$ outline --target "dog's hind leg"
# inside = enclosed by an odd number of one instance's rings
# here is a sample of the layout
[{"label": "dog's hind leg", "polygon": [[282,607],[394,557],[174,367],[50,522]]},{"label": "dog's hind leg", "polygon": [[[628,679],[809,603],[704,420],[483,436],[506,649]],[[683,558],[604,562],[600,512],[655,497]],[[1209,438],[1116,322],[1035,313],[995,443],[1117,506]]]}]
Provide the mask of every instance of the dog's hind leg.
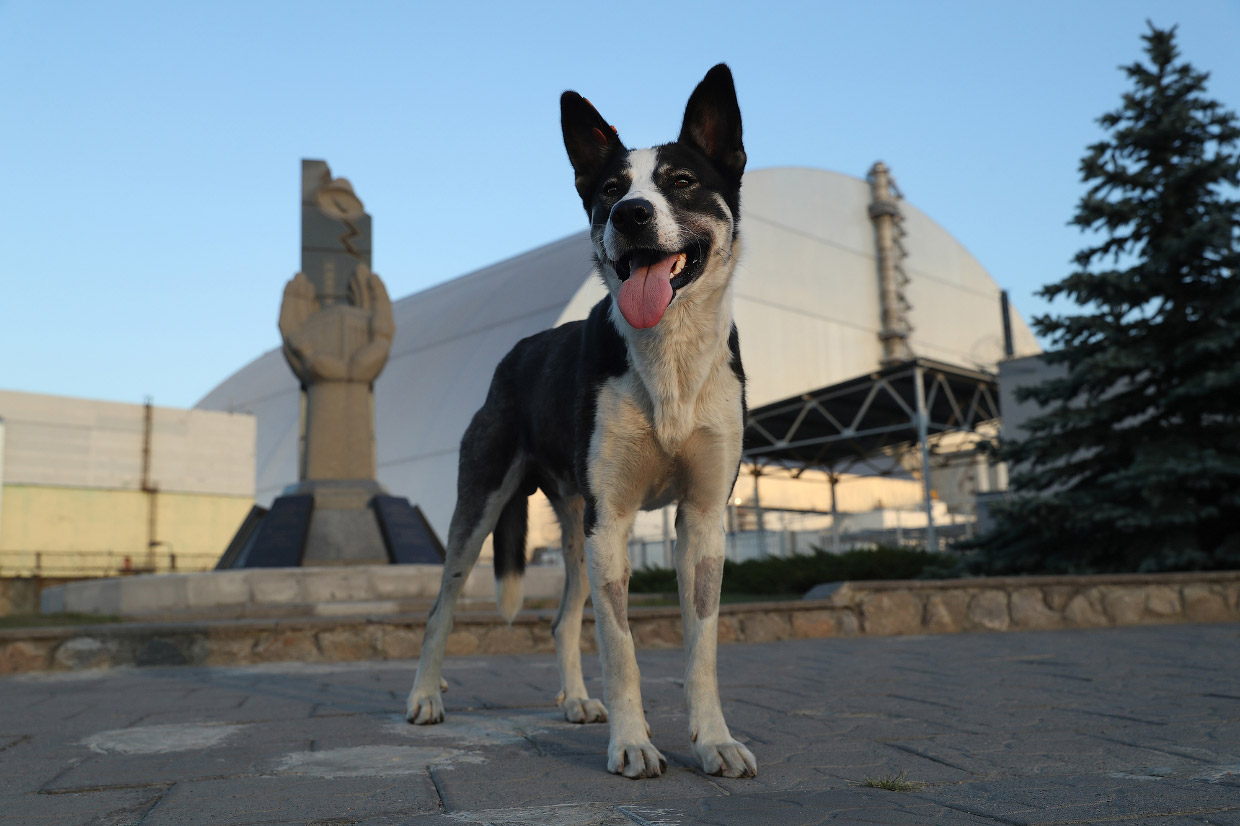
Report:
[{"label": "dog's hind leg", "polygon": [[583,515],[584,500],[578,496],[571,498],[553,499],[551,503],[561,527],[563,556],[565,565],[565,582],[562,596],[552,627],[561,674],[561,689],[556,700],[567,721],[577,723],[607,722],[607,710],[599,700],[589,698],[582,678],[580,637],[584,604],[590,592],[585,559],[585,541]]},{"label": "dog's hind leg", "polygon": [[409,722],[419,724],[440,723],[444,718],[442,695],[442,661],[457,602],[464,584],[477,559],[485,539],[494,529],[502,511],[513,495],[521,495],[518,491],[522,470],[514,440],[506,441],[502,437],[510,434],[483,426],[494,421],[486,407],[475,417],[463,440],[458,485],[458,498],[451,522],[440,591],[427,622],[417,674],[406,703],[406,717]]}]

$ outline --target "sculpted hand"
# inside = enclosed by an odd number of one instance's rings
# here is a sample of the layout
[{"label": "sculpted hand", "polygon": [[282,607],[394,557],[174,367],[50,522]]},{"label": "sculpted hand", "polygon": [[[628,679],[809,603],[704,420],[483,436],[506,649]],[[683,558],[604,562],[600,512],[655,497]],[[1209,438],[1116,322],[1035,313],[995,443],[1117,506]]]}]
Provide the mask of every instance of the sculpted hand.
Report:
[{"label": "sculpted hand", "polygon": [[[345,381],[372,382],[381,371],[386,361],[395,329],[390,301],[381,280],[364,264],[359,263],[349,283],[349,303],[323,307],[316,296],[314,285],[300,272],[286,286],[278,324],[284,341],[283,351],[293,371],[304,384],[320,381]],[[359,337],[359,327],[366,331]]]},{"label": "sculpted hand", "polygon": [[348,379],[355,381],[373,381],[381,371],[386,362],[395,330],[395,324],[390,300],[382,281],[364,264],[359,264],[349,284],[349,294],[352,305],[369,313],[369,341],[354,352],[348,363]]}]

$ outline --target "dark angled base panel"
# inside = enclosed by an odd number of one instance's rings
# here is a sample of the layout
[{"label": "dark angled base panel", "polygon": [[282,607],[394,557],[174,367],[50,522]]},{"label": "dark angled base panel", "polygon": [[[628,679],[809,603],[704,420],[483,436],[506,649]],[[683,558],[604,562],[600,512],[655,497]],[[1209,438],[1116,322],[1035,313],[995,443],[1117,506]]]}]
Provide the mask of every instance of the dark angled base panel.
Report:
[{"label": "dark angled base panel", "polygon": [[[295,494],[278,497],[268,511],[256,505],[248,515],[217,565],[215,570],[268,567],[297,567],[304,564],[312,517],[315,512],[315,497],[309,494]],[[421,510],[403,497],[380,494],[372,498],[367,509],[347,511],[353,514],[365,514],[376,522],[384,543],[388,562],[395,564],[441,564],[444,558],[443,546]],[[340,565],[349,558],[348,548],[334,555]],[[368,560],[359,560],[359,564],[369,564]]]},{"label": "dark angled base panel", "polygon": [[377,517],[391,563],[403,564],[441,564],[445,558],[445,550],[436,534],[419,507],[410,503],[406,498],[387,495],[375,495],[370,505]]}]

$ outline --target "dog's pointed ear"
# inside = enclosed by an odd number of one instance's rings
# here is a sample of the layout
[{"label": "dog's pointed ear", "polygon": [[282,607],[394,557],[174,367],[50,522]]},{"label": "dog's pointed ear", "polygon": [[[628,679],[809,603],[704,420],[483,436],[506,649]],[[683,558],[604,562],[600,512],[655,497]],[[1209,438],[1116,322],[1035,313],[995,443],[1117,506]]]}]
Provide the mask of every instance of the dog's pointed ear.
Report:
[{"label": "dog's pointed ear", "polygon": [[561,120],[565,146],[575,173],[576,188],[588,210],[594,186],[608,161],[614,153],[623,149],[616,130],[606,122],[589,101],[573,91],[565,91],[561,98]]},{"label": "dog's pointed ear", "polygon": [[711,69],[695,89],[687,104],[681,132],[678,141],[695,147],[709,158],[720,170],[739,182],[748,158],[743,148],[741,117],[732,75],[727,65],[720,63]]}]

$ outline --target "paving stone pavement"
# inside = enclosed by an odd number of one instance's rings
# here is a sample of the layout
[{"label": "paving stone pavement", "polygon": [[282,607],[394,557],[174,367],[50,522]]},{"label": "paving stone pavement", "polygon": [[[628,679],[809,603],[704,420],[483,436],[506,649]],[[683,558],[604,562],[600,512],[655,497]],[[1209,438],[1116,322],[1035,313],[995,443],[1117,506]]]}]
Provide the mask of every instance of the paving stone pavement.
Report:
[{"label": "paving stone pavement", "polygon": [[[655,740],[670,760],[670,771],[658,780],[632,781],[605,773],[606,726],[566,724],[549,702],[559,685],[554,658],[544,655],[448,658],[447,723],[433,727],[410,727],[400,717],[414,662],[153,668],[27,675],[0,679],[0,824],[87,824],[165,826],[172,824],[406,824],[410,826],[688,826],[692,824],[1111,824],[1240,824],[1240,627],[1234,624],[992,634],[809,640],[720,647],[720,688],[732,731],[757,755],[760,776],[747,780],[711,779],[695,769],[688,746],[679,651],[639,651],[644,697]],[[867,787],[864,781],[899,776],[920,785],[905,792]],[[598,661],[587,657],[587,686],[599,695]]]}]

